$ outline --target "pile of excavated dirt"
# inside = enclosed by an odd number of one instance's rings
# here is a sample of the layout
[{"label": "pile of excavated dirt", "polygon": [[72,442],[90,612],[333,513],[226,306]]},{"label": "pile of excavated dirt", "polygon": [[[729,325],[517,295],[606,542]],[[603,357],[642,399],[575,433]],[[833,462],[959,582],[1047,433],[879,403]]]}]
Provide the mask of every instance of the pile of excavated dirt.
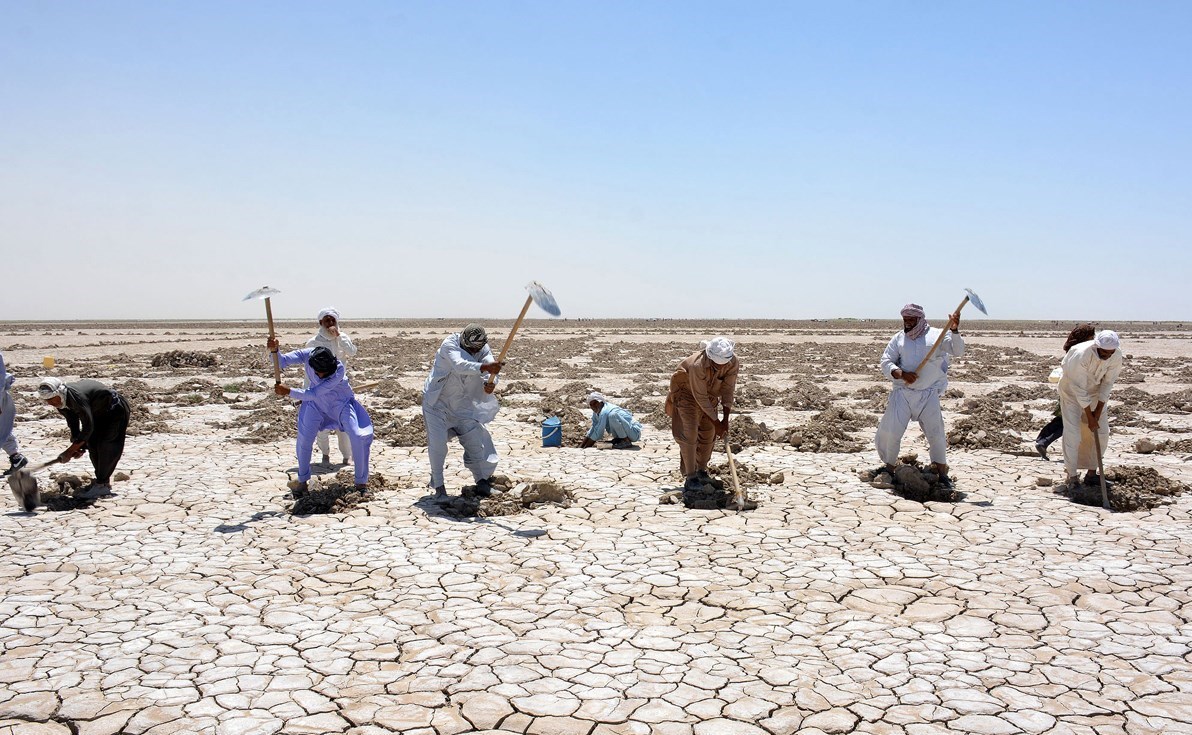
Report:
[{"label": "pile of excavated dirt", "polygon": [[387,480],[381,473],[371,472],[367,486],[369,493],[361,493],[355,489],[353,468],[344,468],[332,476],[315,476],[308,482],[308,492],[295,500],[289,510],[294,515],[305,515],[347,512],[367,501],[379,491],[390,486]]},{"label": "pile of excavated dirt", "polygon": [[876,488],[892,490],[903,498],[917,502],[958,502],[964,498],[964,494],[955,489],[941,486],[938,475],[929,469],[921,466],[915,457],[904,457],[891,474],[884,466],[873,470],[864,470],[858,473],[861,479]]},{"label": "pile of excavated dirt", "polygon": [[828,408],[835,397],[833,393],[819,385],[802,379],[792,388],[787,391],[781,401],[781,405],[785,408],[793,410],[823,410]]},{"label": "pile of excavated dirt", "polygon": [[147,404],[161,400],[162,396],[143,381],[138,379],[132,379],[112,384],[112,388],[121,394],[128,405],[130,414],[128,435],[133,436],[157,433],[167,433],[172,430],[167,421],[174,418],[168,411],[151,412]]},{"label": "pile of excavated dirt", "polygon": [[734,394],[734,405],[743,408],[753,408],[765,406],[775,406],[782,398],[782,393],[776,389],[754,382],[738,384]]},{"label": "pile of excavated dirt", "polygon": [[[1147,510],[1174,502],[1174,498],[1190,490],[1187,486],[1167,478],[1151,468],[1136,466],[1122,466],[1106,471],[1105,476],[1109,483],[1108,492],[1111,509],[1120,512]],[[1056,486],[1055,493],[1081,504],[1102,507],[1102,498],[1100,482],[1084,484],[1073,487],[1062,485]]]},{"label": "pile of excavated dirt", "polygon": [[1037,385],[1026,387],[1015,384],[1010,384],[995,390],[986,395],[985,399],[1006,403],[1015,402],[1025,402],[1040,399],[1054,399],[1056,395],[1055,389],[1044,385]]},{"label": "pile of excavated dirt", "polygon": [[671,428],[671,418],[665,412],[665,397],[649,405],[649,409],[636,417],[641,423],[651,425],[661,431],[669,431]]},{"label": "pile of excavated dirt", "polygon": [[877,413],[884,413],[888,403],[890,392],[890,388],[883,386],[870,386],[865,388],[859,389],[852,394],[854,398],[858,400],[858,407]]},{"label": "pile of excavated dirt", "polygon": [[1144,437],[1139,439],[1135,442],[1134,451],[1140,454],[1149,454],[1157,452],[1162,453],[1192,453],[1192,439],[1174,440],[1167,439],[1163,440],[1158,440]]},{"label": "pile of excavated dirt", "polygon": [[1186,388],[1178,391],[1160,394],[1152,394],[1134,387],[1128,387],[1113,392],[1109,400],[1117,405],[1111,410],[1121,415],[1120,407],[1146,411],[1151,413],[1172,414],[1181,414],[1192,413],[1192,389]]},{"label": "pile of excavated dirt", "polygon": [[[422,389],[405,388],[393,376],[387,376],[374,385],[364,390],[367,396],[387,399],[391,399],[392,403],[400,407],[420,405],[422,400]],[[372,382],[360,380],[361,383]]]},{"label": "pile of excavated dirt", "polygon": [[747,415],[730,416],[729,431],[729,441],[734,451],[749,446],[755,446],[771,441],[771,432],[764,422],[758,422]]},{"label": "pile of excavated dirt", "polygon": [[187,405],[199,405],[224,402],[224,391],[223,387],[211,380],[197,378],[182,381],[170,389],[171,397],[175,403]]},{"label": "pile of excavated dirt", "polygon": [[218,424],[218,428],[229,429],[245,429],[244,433],[234,440],[245,443],[265,443],[290,438],[296,433],[297,408],[291,401],[275,396],[267,396],[258,401],[250,403],[232,404],[231,409],[243,412],[232,421]]},{"label": "pile of excavated dirt", "polygon": [[876,426],[876,420],[873,416],[851,411],[843,407],[833,406],[813,416],[806,424],[791,428],[786,436],[786,442],[799,451],[821,453],[854,453],[864,450],[864,445],[854,439],[851,433]]},{"label": "pile of excavated dirt", "polygon": [[474,485],[465,486],[459,496],[453,496],[438,505],[445,513],[460,518],[505,516],[517,514],[546,505],[566,508],[571,506],[575,499],[573,491],[551,480],[543,479],[521,482],[515,482],[503,475],[494,475],[492,479],[492,494],[486,498],[476,497]]},{"label": "pile of excavated dirt", "polygon": [[1040,422],[1027,411],[1005,409],[990,401],[978,399],[969,399],[965,405],[964,411],[966,415],[954,423],[952,430],[947,435],[949,445],[977,449],[999,449],[1008,450],[1020,448],[1024,439],[1014,432],[1031,432],[1037,430]]},{"label": "pile of excavated dirt", "polygon": [[382,425],[378,431],[378,436],[394,446],[405,447],[427,447],[427,435],[424,420],[421,416],[407,418],[395,418],[392,422]]},{"label": "pile of excavated dirt", "polygon": [[177,350],[156,354],[151,358],[151,365],[158,368],[165,367],[176,369],[185,368],[211,368],[216,366],[218,361],[214,355],[191,351]]},{"label": "pile of excavated dirt", "polygon": [[[740,461],[734,459],[738,479],[742,487],[747,490],[754,487],[777,485],[784,483],[784,474],[780,471],[764,471],[755,469]],[[732,474],[727,461],[708,465],[708,472],[723,485],[731,489],[732,479]]]}]

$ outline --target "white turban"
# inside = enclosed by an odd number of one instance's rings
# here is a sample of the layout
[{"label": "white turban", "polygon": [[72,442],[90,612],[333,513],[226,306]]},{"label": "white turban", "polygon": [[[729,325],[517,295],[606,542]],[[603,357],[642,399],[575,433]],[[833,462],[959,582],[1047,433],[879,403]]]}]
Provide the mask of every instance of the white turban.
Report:
[{"label": "white turban", "polygon": [[340,321],[340,315],[337,309],[333,307],[326,307],[318,313],[317,321],[321,322],[325,316],[331,316],[335,319],[337,323]]},{"label": "white turban", "polygon": [[596,391],[592,391],[587,397],[586,402],[590,403],[594,401],[601,403],[606,403],[608,402],[605,396],[600,393]]},{"label": "white turban", "polygon": [[728,363],[734,357],[735,351],[735,342],[724,337],[716,337],[709,341],[704,341],[700,343],[704,349],[706,356],[715,363],[721,365]]},{"label": "white turban", "polygon": [[1117,350],[1120,346],[1120,340],[1117,334],[1111,330],[1104,330],[1097,333],[1094,342],[1097,347],[1106,350]]},{"label": "white turban", "polygon": [[53,377],[47,377],[42,379],[39,383],[37,391],[38,397],[42,400],[48,401],[57,395],[65,400],[66,392],[66,386],[64,382],[57,378]]}]

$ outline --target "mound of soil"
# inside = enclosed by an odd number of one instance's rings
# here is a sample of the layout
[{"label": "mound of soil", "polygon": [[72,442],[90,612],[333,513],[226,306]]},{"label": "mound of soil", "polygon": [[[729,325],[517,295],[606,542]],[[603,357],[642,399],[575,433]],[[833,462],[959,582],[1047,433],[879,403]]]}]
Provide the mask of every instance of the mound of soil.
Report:
[{"label": "mound of soil", "polygon": [[868,482],[875,488],[890,489],[903,498],[917,502],[958,502],[964,498],[964,494],[955,489],[942,486],[936,473],[927,468],[922,467],[916,459],[908,456],[903,458],[892,474],[883,466],[874,470],[861,471],[859,475],[862,480]]},{"label": "mound of soil", "polygon": [[181,368],[211,368],[216,366],[218,361],[214,355],[192,351],[174,350],[168,352],[156,354],[151,358],[151,365],[158,368],[167,367],[176,369]]},{"label": "mound of soil", "polygon": [[518,514],[539,507],[549,505],[566,508],[571,506],[575,499],[573,491],[551,480],[543,479],[515,483],[504,475],[496,475],[492,478],[493,488],[492,494],[486,498],[476,497],[474,485],[465,486],[459,496],[453,496],[437,506],[446,514],[460,518],[505,516]]},{"label": "mound of soil", "polygon": [[[742,487],[747,490],[754,487],[783,484],[785,478],[781,471],[770,472],[755,469],[738,460],[734,459],[737,472],[737,477]],[[732,476],[728,463],[726,461],[708,465],[708,472],[723,485],[731,488]]]},{"label": "mound of soil", "polygon": [[864,445],[853,438],[850,432],[860,431],[877,425],[874,417],[849,410],[843,407],[831,407],[813,416],[805,425],[792,428],[787,436],[786,441],[797,450],[803,452],[828,453],[855,453],[863,450]]},{"label": "mound of soil", "polygon": [[387,479],[379,473],[371,473],[367,484],[368,494],[362,493],[356,490],[354,482],[354,470],[346,467],[332,476],[313,477],[308,484],[308,492],[295,500],[289,510],[292,515],[305,515],[347,512],[367,501],[379,491],[390,486]]},{"label": "mound of soil", "polygon": [[[1134,387],[1129,387],[1112,392],[1110,400],[1122,407],[1146,411],[1151,413],[1172,414],[1181,414],[1192,413],[1192,389],[1187,388],[1179,391],[1161,394],[1152,394]],[[1121,411],[1116,405],[1113,410],[1122,416]]]},{"label": "mound of soil", "polygon": [[977,449],[1001,449],[1006,450],[1019,448],[1024,440],[1016,432],[1030,432],[1036,430],[1039,422],[1029,412],[1021,410],[1007,410],[988,400],[971,399],[965,403],[964,411],[966,415],[957,421],[947,435],[949,445]]},{"label": "mound of soil", "polygon": [[409,447],[427,447],[427,434],[424,421],[421,416],[407,418],[396,418],[390,423],[382,427],[378,433],[383,438],[394,446]]},{"label": "mound of soil", "polygon": [[169,389],[173,399],[177,403],[185,405],[201,405],[211,403],[224,403],[224,388],[213,381],[197,378],[183,381]]},{"label": "mound of soil", "polygon": [[[1109,483],[1108,492],[1111,509],[1120,512],[1147,510],[1173,502],[1175,497],[1189,490],[1187,486],[1163,476],[1152,468],[1126,465],[1106,471],[1105,477]],[[1081,504],[1102,507],[1102,498],[1100,484],[1096,483],[1073,486],[1059,485],[1054,492]]]},{"label": "mound of soil", "polygon": [[985,398],[994,401],[999,401],[1004,403],[1015,402],[1024,402],[1039,399],[1053,399],[1056,394],[1055,390],[1045,385],[1037,385],[1026,387],[1015,384],[1010,384],[989,393]]},{"label": "mound of soil", "polygon": [[1135,442],[1134,451],[1141,454],[1150,454],[1155,452],[1166,453],[1192,453],[1192,439],[1174,440],[1156,440],[1144,437],[1139,439]]},{"label": "mound of soil", "polygon": [[756,446],[771,441],[771,433],[764,422],[758,422],[747,415],[730,416],[729,439],[734,451],[749,446]]},{"label": "mound of soil", "polygon": [[272,396],[268,396],[253,403],[232,404],[231,409],[245,412],[232,421],[219,424],[217,428],[232,429],[245,429],[241,436],[235,437],[235,441],[246,443],[263,443],[282,440],[293,436],[296,431],[296,407],[291,401]]},{"label": "mound of soil", "polygon": [[835,398],[834,394],[821,386],[803,379],[787,392],[782,400],[782,407],[794,410],[822,410],[827,409]]},{"label": "mound of soil", "polygon": [[775,389],[758,383],[747,383],[737,386],[734,396],[734,402],[737,406],[753,408],[764,406],[774,406],[783,398],[782,393]]}]

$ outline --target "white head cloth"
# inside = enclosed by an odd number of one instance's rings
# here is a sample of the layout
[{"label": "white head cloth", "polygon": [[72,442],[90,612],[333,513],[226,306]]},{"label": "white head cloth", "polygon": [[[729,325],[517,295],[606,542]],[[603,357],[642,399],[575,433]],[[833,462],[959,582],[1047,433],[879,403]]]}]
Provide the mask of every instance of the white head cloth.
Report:
[{"label": "white head cloth", "polygon": [[724,337],[716,337],[711,340],[701,342],[701,345],[704,349],[706,356],[715,363],[722,365],[728,363],[734,357],[735,351],[735,342]]},{"label": "white head cloth", "polygon": [[1111,330],[1104,330],[1097,333],[1094,342],[1097,347],[1106,350],[1117,350],[1120,346],[1120,340],[1117,334]]},{"label": "white head cloth", "polygon": [[590,403],[594,401],[601,403],[606,403],[608,402],[605,396],[600,393],[596,391],[592,391],[587,397],[586,402]]},{"label": "white head cloth", "polygon": [[336,321],[338,325],[340,319],[340,315],[337,309],[329,306],[321,310],[318,314],[317,321],[321,322],[325,316],[332,316]]},{"label": "white head cloth", "polygon": [[45,377],[39,383],[37,391],[39,399],[47,401],[56,396],[62,397],[64,400],[66,395],[66,386],[64,382],[57,378],[53,377]]}]

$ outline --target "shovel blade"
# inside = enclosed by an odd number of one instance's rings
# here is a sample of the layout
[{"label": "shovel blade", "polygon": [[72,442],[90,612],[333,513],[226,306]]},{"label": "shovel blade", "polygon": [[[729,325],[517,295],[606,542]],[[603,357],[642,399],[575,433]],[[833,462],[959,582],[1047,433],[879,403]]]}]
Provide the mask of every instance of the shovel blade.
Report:
[{"label": "shovel blade", "polygon": [[536,305],[544,311],[553,316],[557,317],[561,315],[561,310],[556,301],[552,293],[547,289],[538,281],[532,281],[525,286],[527,291]]},{"label": "shovel blade", "polygon": [[981,298],[972,290],[966,288],[965,290],[968,295],[969,300],[979,311],[988,316],[988,312]]},{"label": "shovel blade", "polygon": [[242,301],[247,301],[251,300],[268,298],[274,295],[278,295],[282,292],[275,288],[266,285],[251,292],[242,299]]}]

